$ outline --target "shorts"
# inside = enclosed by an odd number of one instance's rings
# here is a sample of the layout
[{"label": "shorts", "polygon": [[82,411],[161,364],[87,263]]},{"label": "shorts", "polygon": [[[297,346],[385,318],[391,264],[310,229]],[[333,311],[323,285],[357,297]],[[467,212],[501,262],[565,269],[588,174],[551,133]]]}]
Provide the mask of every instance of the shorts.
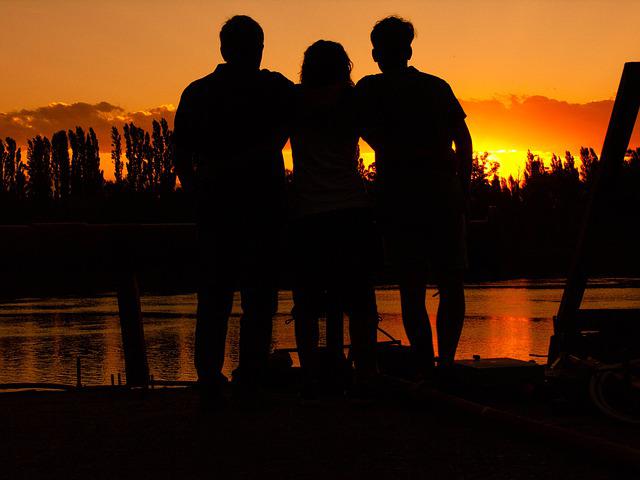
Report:
[{"label": "shorts", "polygon": [[407,179],[388,185],[378,204],[378,216],[383,242],[385,265],[392,273],[399,274],[422,275],[436,281],[443,280],[466,269],[468,265],[466,243],[466,224],[461,186],[458,177],[448,172],[432,172],[418,188]]},{"label": "shorts", "polygon": [[466,243],[466,224],[464,215],[455,213],[447,217],[441,216],[425,223],[387,222],[382,226],[382,230],[385,264],[393,272],[397,274],[430,274],[436,282],[443,278],[449,278],[451,274],[465,270],[468,265]]}]

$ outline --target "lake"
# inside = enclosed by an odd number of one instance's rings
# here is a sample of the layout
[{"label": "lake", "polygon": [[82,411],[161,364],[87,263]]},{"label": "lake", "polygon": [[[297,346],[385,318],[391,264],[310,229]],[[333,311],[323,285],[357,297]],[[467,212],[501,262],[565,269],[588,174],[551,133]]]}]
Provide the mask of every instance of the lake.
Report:
[{"label": "lake", "polygon": [[[81,359],[84,385],[109,384],[112,376],[125,372],[115,294],[106,294],[90,298],[72,297],[11,300],[0,303],[0,383],[19,382],[47,382],[76,384],[76,357]],[[485,357],[509,357],[530,360],[530,354],[543,355],[547,352],[549,338],[552,333],[552,317],[556,313],[562,293],[563,281],[516,280],[469,285],[467,289],[467,316],[458,352],[458,358],[471,358],[475,353]],[[145,295],[142,300],[145,332],[150,370],[155,379],[170,380],[195,380],[193,356],[196,295],[177,295],[163,296]],[[601,279],[589,285],[583,304],[583,308],[640,308],[640,280]],[[383,319],[381,327],[395,337],[407,343],[402,327],[398,290],[391,288],[377,290],[378,307]],[[290,313],[292,306],[291,293],[283,290],[280,294],[279,310],[274,320],[273,348],[295,347]],[[238,361],[239,302],[236,298],[230,323],[224,373],[229,375]],[[427,305],[433,325],[438,301],[430,288]]]}]

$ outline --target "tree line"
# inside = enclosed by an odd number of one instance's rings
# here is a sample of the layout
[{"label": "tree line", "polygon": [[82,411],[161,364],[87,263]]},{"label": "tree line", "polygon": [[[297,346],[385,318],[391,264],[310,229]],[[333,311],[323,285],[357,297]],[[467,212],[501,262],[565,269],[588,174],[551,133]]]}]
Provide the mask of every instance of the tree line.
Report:
[{"label": "tree line", "polygon": [[[110,129],[110,160],[113,166],[114,180],[105,180],[101,165],[98,139],[93,129],[60,130],[49,137],[38,135],[28,140],[24,152],[11,137],[0,141],[0,223],[14,223],[62,221],[115,222],[188,222],[194,219],[193,198],[178,186],[173,162],[173,133],[165,119],[153,120],[150,132],[132,123]],[[520,176],[500,177],[500,166],[487,152],[473,155],[470,212],[471,223],[468,234],[470,270],[486,277],[549,275],[564,275],[576,240],[587,193],[601,162],[593,148],[582,147],[576,155],[568,151],[561,155],[553,154],[549,162],[529,151],[524,157]],[[640,271],[640,256],[636,254],[638,237],[635,226],[640,220],[640,147],[628,151],[605,217],[606,223],[595,243],[606,253],[619,257],[614,261],[602,259],[602,271],[613,270],[613,264]],[[357,168],[365,184],[375,196],[376,164],[366,165],[360,158]],[[288,182],[293,177],[287,172]]]},{"label": "tree line", "polygon": [[150,192],[159,195],[174,192],[176,185],[176,177],[173,165],[173,133],[164,119],[152,121],[152,131],[148,132],[132,123],[124,124],[122,136],[117,126],[111,128],[111,155],[115,176],[114,181],[105,181],[104,174],[101,168],[100,147],[95,131],[91,128],[86,132],[82,127],[54,132],[50,137],[38,135],[27,141],[25,157],[13,138],[0,139],[0,194],[9,199],[21,201],[30,201],[40,204],[72,199],[98,197],[110,191]]},{"label": "tree line", "polygon": [[[547,166],[538,155],[527,152],[521,178],[501,178],[497,172],[497,166],[484,154],[474,156],[472,187],[471,218],[487,220],[485,225],[477,225],[469,234],[470,259],[475,259],[475,268],[496,277],[504,276],[563,275],[567,272],[581,227],[587,196],[600,167],[600,160],[593,148],[581,147],[579,153],[579,165],[573,154],[567,151],[563,157],[553,154]],[[640,270],[640,257],[637,253],[638,227],[640,216],[640,148],[628,150],[621,168],[608,180],[606,193],[597,205],[593,221],[587,269],[601,275],[637,275]]]},{"label": "tree line", "polygon": [[[7,198],[41,202],[112,195],[122,192],[151,193],[156,196],[168,196],[176,192],[176,176],[173,164],[173,133],[163,117],[160,121],[154,119],[150,133],[132,123],[124,124],[122,132],[113,125],[110,136],[111,146],[110,155],[114,172],[114,181],[106,181],[100,163],[100,147],[95,131],[91,127],[86,133],[82,127],[55,132],[50,138],[38,135],[27,141],[26,159],[13,138],[0,139],[0,194]],[[491,160],[488,152],[473,154],[471,191],[474,207],[478,214],[498,203],[498,197],[505,196],[519,202],[527,203],[539,201],[541,192],[560,203],[586,189],[591,182],[599,160],[593,148],[582,147],[579,152],[580,166],[576,167],[576,158],[567,150],[563,157],[553,154],[547,167],[539,156],[527,151],[521,178],[499,176],[500,162]],[[370,186],[375,182],[376,163],[366,166],[360,157],[358,170],[365,183]],[[631,172],[638,168],[640,152],[638,148],[627,152],[625,165]],[[288,180],[293,177],[287,172]]]}]

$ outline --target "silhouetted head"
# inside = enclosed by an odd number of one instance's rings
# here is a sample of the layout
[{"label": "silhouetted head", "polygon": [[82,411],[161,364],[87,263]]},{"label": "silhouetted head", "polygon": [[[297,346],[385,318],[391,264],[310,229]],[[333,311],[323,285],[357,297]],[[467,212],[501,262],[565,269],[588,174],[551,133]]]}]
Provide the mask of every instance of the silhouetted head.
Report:
[{"label": "silhouetted head", "polygon": [[222,56],[227,64],[246,69],[259,69],[262,57],[264,42],[264,34],[260,25],[249,16],[241,15],[236,15],[229,19],[222,27],[220,32],[221,52]]},{"label": "silhouetted head", "polygon": [[373,46],[372,55],[374,60],[378,63],[379,67],[383,72],[406,67],[408,62],[412,55],[412,50],[411,45],[415,34],[413,25],[408,21],[396,16],[391,16],[378,21],[372,30],[370,37]]},{"label": "silhouetted head", "polygon": [[353,85],[351,78],[352,63],[348,55],[342,45],[335,42],[323,40],[319,40],[308,47],[304,54],[300,77],[300,80],[303,85],[314,87],[318,87],[338,84]]}]

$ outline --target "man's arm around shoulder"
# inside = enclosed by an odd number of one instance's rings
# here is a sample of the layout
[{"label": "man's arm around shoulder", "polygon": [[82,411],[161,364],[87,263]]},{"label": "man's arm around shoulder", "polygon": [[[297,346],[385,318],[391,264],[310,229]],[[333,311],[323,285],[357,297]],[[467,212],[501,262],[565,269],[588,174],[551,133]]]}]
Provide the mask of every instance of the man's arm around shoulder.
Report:
[{"label": "man's arm around shoulder", "polygon": [[354,90],[356,123],[359,134],[374,150],[378,151],[384,143],[384,132],[382,126],[379,121],[381,116],[376,113],[376,106],[372,90],[376,80],[377,75],[368,75],[359,80],[356,84]]}]

